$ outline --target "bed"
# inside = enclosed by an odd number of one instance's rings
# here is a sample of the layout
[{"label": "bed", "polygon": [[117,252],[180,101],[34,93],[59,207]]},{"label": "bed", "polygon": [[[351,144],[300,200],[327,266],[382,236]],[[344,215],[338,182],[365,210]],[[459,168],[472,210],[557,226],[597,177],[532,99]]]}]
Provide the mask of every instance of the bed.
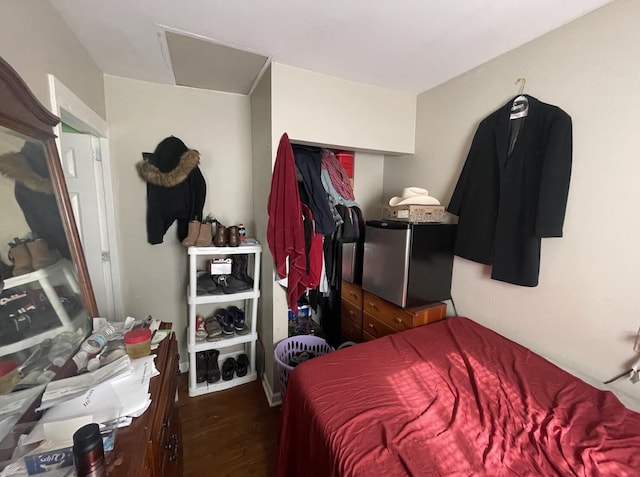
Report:
[{"label": "bed", "polygon": [[612,393],[596,389],[521,346],[466,318],[455,317],[443,321],[347,348],[303,363],[290,373],[284,402],[275,475],[279,477],[380,476],[595,476],[619,477],[640,475],[640,415],[624,407]]}]

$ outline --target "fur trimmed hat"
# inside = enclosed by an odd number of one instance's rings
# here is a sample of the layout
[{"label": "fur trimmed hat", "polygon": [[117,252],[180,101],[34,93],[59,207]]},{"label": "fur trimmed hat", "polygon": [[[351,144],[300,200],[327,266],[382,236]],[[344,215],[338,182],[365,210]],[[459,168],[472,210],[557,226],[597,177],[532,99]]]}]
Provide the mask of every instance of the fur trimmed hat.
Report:
[{"label": "fur trimmed hat", "polygon": [[200,157],[198,150],[188,149],[182,140],[174,136],[170,136],[160,142],[153,153],[142,153],[144,159],[136,164],[139,175],[146,181],[152,184],[163,187],[172,187],[181,183],[188,177],[192,170],[198,166]]}]

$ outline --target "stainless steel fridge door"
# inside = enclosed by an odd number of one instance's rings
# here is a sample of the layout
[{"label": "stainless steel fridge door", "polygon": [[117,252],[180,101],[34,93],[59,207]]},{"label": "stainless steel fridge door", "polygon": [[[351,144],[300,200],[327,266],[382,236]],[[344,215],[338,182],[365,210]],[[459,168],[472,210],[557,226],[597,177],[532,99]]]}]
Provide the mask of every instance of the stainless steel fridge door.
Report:
[{"label": "stainless steel fridge door", "polygon": [[351,243],[344,243],[342,246],[342,279],[350,283],[354,283],[355,277],[356,255],[356,245],[358,245],[355,242]]},{"label": "stainless steel fridge door", "polygon": [[411,243],[411,229],[409,225],[380,221],[372,221],[367,223],[365,235],[363,266],[363,289],[376,295],[401,307],[406,307],[407,293],[410,249]]}]

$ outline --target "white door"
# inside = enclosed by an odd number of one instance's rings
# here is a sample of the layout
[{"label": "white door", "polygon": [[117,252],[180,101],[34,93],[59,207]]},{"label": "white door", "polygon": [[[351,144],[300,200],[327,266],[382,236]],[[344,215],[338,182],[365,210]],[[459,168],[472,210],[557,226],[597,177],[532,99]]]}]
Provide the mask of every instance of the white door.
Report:
[{"label": "white door", "polygon": [[100,139],[90,134],[64,132],[60,134],[61,160],[74,214],[99,312],[104,317],[111,319],[119,319],[114,316],[115,311],[114,292],[110,258],[110,251],[105,208],[105,190],[101,164]]}]

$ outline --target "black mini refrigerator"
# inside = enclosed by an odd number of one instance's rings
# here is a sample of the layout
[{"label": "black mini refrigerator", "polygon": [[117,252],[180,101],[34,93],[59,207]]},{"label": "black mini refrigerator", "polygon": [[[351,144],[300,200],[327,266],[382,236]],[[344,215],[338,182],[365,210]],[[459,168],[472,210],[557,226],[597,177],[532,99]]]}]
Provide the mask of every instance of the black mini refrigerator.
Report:
[{"label": "black mini refrigerator", "polygon": [[457,225],[453,223],[411,223],[396,221],[385,221],[374,220],[366,222],[366,227],[363,260],[362,288],[367,291],[403,308],[418,306],[429,302],[447,300],[451,298],[451,285],[453,261],[453,250]]}]

